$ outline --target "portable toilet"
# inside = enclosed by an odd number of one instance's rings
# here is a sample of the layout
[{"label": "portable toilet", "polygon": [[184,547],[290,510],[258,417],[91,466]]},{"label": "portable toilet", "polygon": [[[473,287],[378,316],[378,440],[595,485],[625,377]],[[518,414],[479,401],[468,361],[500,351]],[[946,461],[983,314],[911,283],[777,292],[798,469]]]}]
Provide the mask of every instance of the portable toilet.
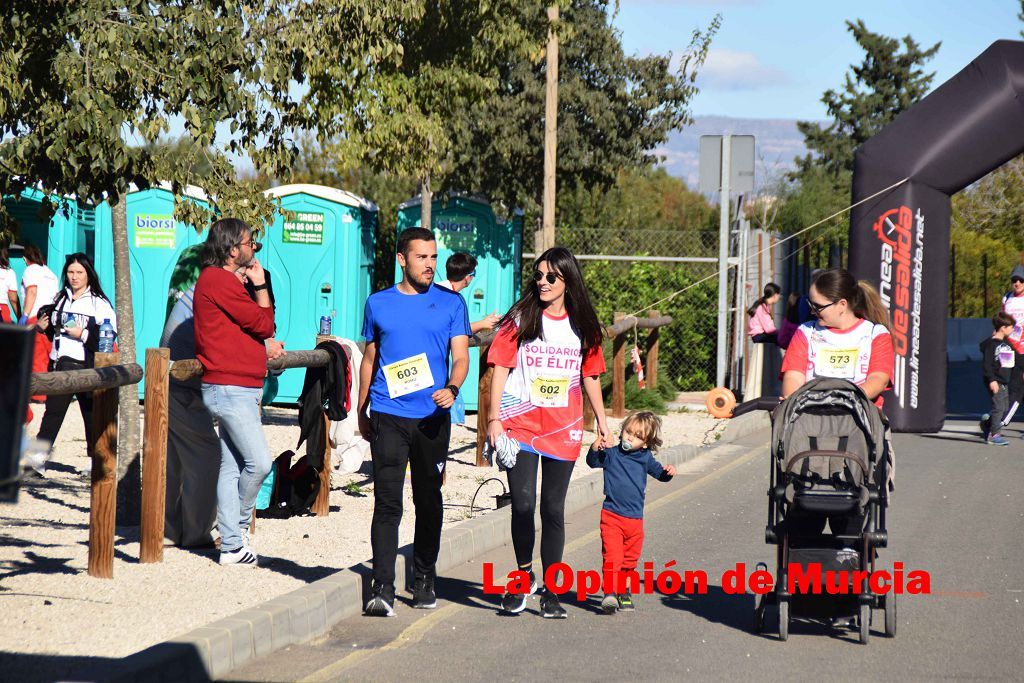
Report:
[{"label": "portable toilet", "polygon": [[[516,302],[520,293],[523,214],[517,210],[504,222],[499,222],[490,204],[484,199],[461,194],[451,194],[444,198],[435,197],[432,203],[432,222],[438,250],[438,263],[434,280],[438,282],[446,279],[445,263],[453,253],[461,251],[473,255],[477,260],[476,274],[470,286],[460,292],[467,304],[470,322],[474,322],[495,311],[501,316]],[[477,390],[479,375],[479,350],[471,347],[469,373],[460,393],[463,397],[468,410],[478,410]],[[417,196],[398,206],[398,231],[421,225],[421,197]],[[396,263],[396,280],[401,279],[401,272]]]},{"label": "portable toilet", "polygon": [[95,223],[95,211],[92,206],[69,198],[66,210],[60,206],[60,198],[50,194],[50,201],[57,205],[57,210],[48,222],[40,220],[39,213],[47,193],[38,188],[27,188],[17,196],[9,195],[2,198],[9,215],[18,223],[18,237],[9,250],[11,264],[20,282],[25,266],[22,250],[25,244],[31,243],[39,248],[48,266],[59,278],[64,267],[66,256],[78,252],[84,252],[94,259],[93,243]]},{"label": "portable toilet", "polygon": [[[206,232],[199,234],[194,227],[173,219],[175,198],[169,184],[163,183],[147,189],[132,191],[126,195],[127,230],[129,247],[130,272],[137,359],[141,363],[146,349],[158,347],[166,318],[168,290],[171,274],[181,254],[188,247],[206,240]],[[97,273],[111,302],[115,303],[114,261],[112,235],[112,206],[104,202],[96,210],[95,262]],[[184,191],[184,197],[208,207],[207,195],[199,188],[190,185]],[[144,385],[139,383],[139,395],[144,395]]]},{"label": "portable toilet", "polygon": [[[344,190],[312,184],[290,184],[266,190],[265,195],[279,198],[283,209],[293,214],[287,217],[279,215],[264,237],[264,247],[260,253],[261,263],[271,272],[276,308],[276,337],[285,343],[285,350],[313,349],[322,315],[332,318],[332,335],[356,340],[360,339],[364,306],[371,289],[378,208],[374,203]],[[276,402],[291,402],[299,399],[306,370],[297,368],[285,371],[280,378]]]}]

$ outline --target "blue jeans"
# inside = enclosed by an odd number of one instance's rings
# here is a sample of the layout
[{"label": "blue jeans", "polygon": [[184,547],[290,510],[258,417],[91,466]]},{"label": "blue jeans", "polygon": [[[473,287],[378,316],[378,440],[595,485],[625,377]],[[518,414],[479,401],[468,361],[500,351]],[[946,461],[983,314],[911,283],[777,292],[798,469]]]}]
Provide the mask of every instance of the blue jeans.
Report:
[{"label": "blue jeans", "polygon": [[248,530],[258,492],[273,464],[262,428],[260,406],[263,389],[202,383],[203,400],[211,415],[217,420],[220,440],[221,461],[217,485],[217,524],[221,539],[221,552],[233,552],[243,546],[242,532]]}]

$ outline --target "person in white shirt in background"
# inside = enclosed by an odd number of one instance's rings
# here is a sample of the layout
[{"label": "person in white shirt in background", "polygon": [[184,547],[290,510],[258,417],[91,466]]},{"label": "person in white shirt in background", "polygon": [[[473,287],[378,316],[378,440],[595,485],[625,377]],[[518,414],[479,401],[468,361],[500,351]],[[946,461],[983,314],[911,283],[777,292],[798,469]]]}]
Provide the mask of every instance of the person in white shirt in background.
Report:
[{"label": "person in white shirt in background", "polygon": [[0,247],[0,321],[7,323],[12,323],[18,320],[21,315],[17,276],[10,266],[8,251],[7,247]]},{"label": "person in white shirt in background", "polygon": [[[45,264],[45,260],[39,248],[30,244],[25,244],[23,254],[27,266],[22,276],[20,295],[22,306],[22,312],[18,320],[19,324],[32,326],[36,324],[40,306],[52,304],[59,290],[59,284],[56,277]],[[33,373],[47,372],[52,343],[45,333],[39,332],[35,338],[32,368]],[[42,395],[33,395],[30,400],[41,403],[47,398]]]},{"label": "person in white shirt in background", "polygon": [[[465,252],[455,252],[447,259],[445,267],[447,279],[437,284],[454,292],[459,293],[470,285],[476,276],[477,258]],[[480,332],[493,330],[500,320],[500,316],[495,311],[480,320],[470,323],[471,333],[475,335]],[[453,424],[465,424],[465,400],[460,394],[457,398],[450,411],[451,420]]]},{"label": "person in white shirt in background", "polygon": [[[37,327],[53,338],[50,360],[52,370],[64,371],[92,368],[99,338],[99,328],[106,319],[117,330],[116,314],[100,284],[91,260],[83,252],[68,256],[62,275],[64,290],[58,294],[51,308],[37,323]],[[52,445],[58,434],[71,401],[71,395],[51,395],[46,397],[45,410],[37,437]],[[92,392],[75,393],[83,419],[87,445],[92,443],[91,424]]]}]

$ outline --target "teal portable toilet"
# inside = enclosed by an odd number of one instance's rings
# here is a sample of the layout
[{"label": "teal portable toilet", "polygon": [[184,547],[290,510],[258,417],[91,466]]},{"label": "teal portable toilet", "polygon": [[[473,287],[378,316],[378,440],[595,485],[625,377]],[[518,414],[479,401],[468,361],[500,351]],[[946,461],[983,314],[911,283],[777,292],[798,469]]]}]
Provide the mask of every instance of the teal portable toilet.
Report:
[{"label": "teal portable toilet", "polygon": [[[516,302],[520,292],[523,214],[517,210],[504,222],[499,222],[490,204],[484,199],[462,194],[451,194],[445,199],[435,197],[432,203],[432,221],[438,249],[438,264],[435,276],[436,283],[446,279],[445,262],[454,253],[460,251],[472,254],[477,260],[476,275],[471,284],[460,293],[467,303],[470,321],[474,322],[495,311],[501,316]],[[478,410],[477,392],[479,373],[479,350],[471,347],[469,373],[461,391],[467,410]],[[421,225],[421,198],[417,196],[398,206],[398,231]],[[396,281],[402,277],[396,259]]]},{"label": "teal portable toilet", "polygon": [[[137,362],[143,363],[145,349],[158,347],[166,317],[168,291],[171,274],[181,254],[187,247],[205,241],[206,232],[198,233],[195,228],[175,220],[173,215],[175,200],[169,184],[163,183],[144,190],[130,191],[126,196],[127,229],[129,248],[130,274],[135,332]],[[116,303],[112,233],[112,207],[106,202],[96,209],[95,252],[95,266],[101,282],[112,303]],[[205,191],[189,185],[184,192],[185,197],[206,207],[208,203]],[[139,383],[139,396],[144,396],[144,384]]]},{"label": "teal portable toilet", "polygon": [[25,188],[18,197],[10,195],[4,197],[3,202],[9,214],[18,224],[18,238],[9,251],[11,266],[15,271],[20,282],[25,266],[22,249],[26,243],[31,243],[40,249],[48,266],[59,278],[68,255],[81,251],[94,258],[93,243],[95,223],[95,211],[91,205],[77,202],[73,197],[69,199],[66,211],[60,207],[60,198],[49,194],[50,199],[58,208],[53,217],[47,222],[40,220],[39,213],[47,193],[38,188]]},{"label": "teal portable toilet", "polygon": [[[285,350],[313,349],[322,315],[332,317],[332,335],[355,340],[360,339],[364,304],[370,293],[378,210],[374,203],[344,190],[312,184],[293,184],[267,189],[265,195],[280,198],[282,209],[295,214],[288,218],[279,215],[264,236],[264,246],[259,255],[261,262],[271,273],[276,306],[276,337],[285,343]],[[298,368],[285,371],[280,378],[276,402],[293,402],[299,399],[306,370]]]}]

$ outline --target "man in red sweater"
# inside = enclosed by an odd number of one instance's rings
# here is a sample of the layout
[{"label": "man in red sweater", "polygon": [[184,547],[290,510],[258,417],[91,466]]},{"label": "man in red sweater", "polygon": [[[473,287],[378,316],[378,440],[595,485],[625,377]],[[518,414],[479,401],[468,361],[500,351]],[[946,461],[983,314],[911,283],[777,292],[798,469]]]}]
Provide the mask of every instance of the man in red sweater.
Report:
[{"label": "man in red sweater", "polygon": [[[211,227],[202,255],[203,269],[195,286],[194,303],[196,356],[204,368],[202,387],[203,402],[219,424],[221,459],[217,488],[217,523],[221,539],[220,565],[257,566],[257,556],[250,546],[248,529],[257,494],[272,465],[271,454],[262,430],[260,407],[268,353],[264,342],[274,336],[274,317],[262,266],[254,256],[256,245],[249,227],[239,219],[221,219]],[[245,277],[254,285],[256,300],[250,298],[241,282]]]}]

